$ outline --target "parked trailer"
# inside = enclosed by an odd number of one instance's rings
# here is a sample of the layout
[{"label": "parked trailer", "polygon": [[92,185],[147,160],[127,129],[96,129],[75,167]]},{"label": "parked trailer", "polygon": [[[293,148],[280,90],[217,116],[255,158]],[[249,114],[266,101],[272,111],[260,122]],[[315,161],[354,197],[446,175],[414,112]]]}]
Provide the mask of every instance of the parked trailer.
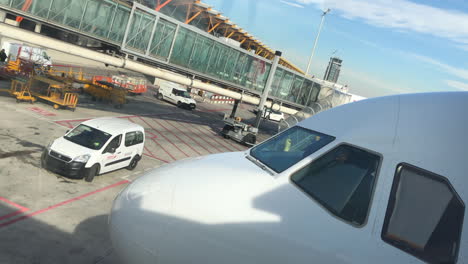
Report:
[{"label": "parked trailer", "polygon": [[76,93],[72,92],[69,86],[61,82],[48,78],[41,76],[32,77],[30,90],[32,95],[41,99],[48,102],[52,103],[54,109],[64,108],[68,108],[75,112],[78,101],[78,97]]},{"label": "parked trailer", "polygon": [[37,99],[33,96],[32,95],[30,89],[30,80],[18,79],[13,79],[11,82],[10,95],[14,96],[16,98],[16,102],[18,103],[22,101],[27,101],[31,103],[32,105]]}]

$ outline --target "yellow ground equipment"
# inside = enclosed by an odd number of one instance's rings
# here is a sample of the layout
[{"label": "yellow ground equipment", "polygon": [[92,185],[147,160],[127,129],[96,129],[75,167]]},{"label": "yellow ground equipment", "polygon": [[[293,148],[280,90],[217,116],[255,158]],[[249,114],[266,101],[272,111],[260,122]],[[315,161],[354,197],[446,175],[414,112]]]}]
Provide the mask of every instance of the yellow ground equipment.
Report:
[{"label": "yellow ground equipment", "polygon": [[95,82],[91,83],[84,84],[84,92],[92,96],[93,100],[104,101],[109,101],[117,108],[122,108],[126,101],[126,97],[127,91],[123,88],[117,87],[109,83],[105,84],[100,82]]},{"label": "yellow ground equipment", "polygon": [[53,104],[54,109],[59,109],[60,107],[64,107],[69,108],[74,111],[78,102],[78,97],[76,93],[72,92],[68,85],[65,84],[46,77],[39,76],[35,76],[31,78],[31,88],[30,88],[32,95],[42,99],[42,100],[47,101]]},{"label": "yellow ground equipment", "polygon": [[33,104],[36,100],[36,98],[32,96],[31,92],[30,91],[30,82],[25,80],[13,79],[11,82],[10,94],[15,97],[16,97],[16,101],[19,103],[21,101],[28,101]]},{"label": "yellow ground equipment", "polygon": [[112,77],[102,76],[94,76],[89,80],[89,73],[87,79],[81,68],[70,66],[61,66],[53,68],[49,72],[49,77],[59,81],[67,83],[71,86],[75,83],[79,83],[83,85],[83,92],[90,95],[94,101],[99,101],[110,102],[117,108],[121,108],[126,102],[127,89],[113,83]]},{"label": "yellow ground equipment", "polygon": [[[54,66],[54,67],[50,69],[47,73],[48,73],[49,77],[66,82],[79,82],[88,81],[84,76],[83,70],[81,68],[72,66]],[[74,68],[80,69],[78,71],[74,71]],[[65,69],[68,68],[68,70]]]},{"label": "yellow ground equipment", "polygon": [[34,73],[34,67],[35,69],[34,62],[32,61],[26,60],[24,59],[18,58],[14,61],[10,60],[0,68],[0,76],[7,79],[11,79],[17,77],[23,78],[24,77],[28,77]]}]

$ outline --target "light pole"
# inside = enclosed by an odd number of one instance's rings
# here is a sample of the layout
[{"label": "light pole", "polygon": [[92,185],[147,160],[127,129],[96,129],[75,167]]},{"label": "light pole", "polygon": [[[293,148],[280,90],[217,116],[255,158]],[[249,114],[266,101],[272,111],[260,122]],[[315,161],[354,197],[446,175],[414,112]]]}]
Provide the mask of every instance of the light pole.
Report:
[{"label": "light pole", "polygon": [[311,55],[310,56],[307,67],[306,72],[306,76],[308,75],[311,62],[314,55],[315,51],[318,41],[321,31],[324,21],[325,15],[331,11],[332,10],[328,9],[324,11],[323,12],[320,25],[318,31],[318,32],[315,39],[314,44]]}]

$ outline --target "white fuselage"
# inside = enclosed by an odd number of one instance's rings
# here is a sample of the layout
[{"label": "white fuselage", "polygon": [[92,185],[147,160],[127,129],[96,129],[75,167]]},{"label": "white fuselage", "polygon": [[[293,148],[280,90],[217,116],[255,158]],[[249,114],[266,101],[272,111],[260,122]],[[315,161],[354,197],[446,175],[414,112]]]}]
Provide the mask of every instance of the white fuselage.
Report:
[{"label": "white fuselage", "polygon": [[[301,130],[314,131],[321,133],[315,140],[323,140],[326,134],[330,141],[309,155],[302,151],[303,159],[296,155],[293,141],[280,147],[285,160],[295,157],[298,161],[278,171],[271,169],[276,165],[254,158],[256,150],[281,138],[288,130],[248,151],[218,154],[176,162],[159,168],[142,176],[121,192],[115,200],[109,220],[111,238],[116,251],[124,263],[191,263],[195,264],[222,263],[279,263],[424,263],[423,258],[452,258],[461,263],[468,263],[468,229],[457,229],[452,227],[466,223],[464,204],[468,199],[467,157],[468,153],[468,120],[465,116],[468,93],[440,93],[436,94],[404,95],[371,99],[338,107],[321,113],[298,124]],[[314,196],[298,185],[294,177],[310,165],[321,161],[335,150],[344,146],[363,152],[379,161],[367,169],[374,181],[368,187],[368,206],[364,221],[349,221],[333,211],[317,197],[342,197],[340,186],[348,181],[352,171],[343,171],[338,175],[329,174],[339,180],[331,186],[325,178],[314,183],[317,190],[338,186],[334,191]],[[435,249],[425,255],[407,251],[411,246],[423,250],[439,243],[440,248],[444,247],[444,240],[434,237],[441,229],[440,236],[453,232],[454,242],[447,242],[448,252]],[[449,202],[459,216],[448,225],[442,216]],[[430,176],[407,173],[402,174],[407,167],[420,169]],[[384,241],[383,233],[399,243]],[[409,241],[408,246],[398,248],[400,241]],[[416,185],[410,185],[412,179],[422,180]],[[394,189],[407,183],[408,189]],[[330,166],[338,166],[338,161],[332,161]],[[438,180],[427,183],[431,176]],[[406,199],[404,204],[397,203],[400,199]],[[399,220],[409,219],[407,225]],[[396,205],[390,202],[396,196]],[[315,173],[311,168],[306,174]],[[414,203],[415,209],[407,210]],[[317,166],[321,171],[327,168]]]}]

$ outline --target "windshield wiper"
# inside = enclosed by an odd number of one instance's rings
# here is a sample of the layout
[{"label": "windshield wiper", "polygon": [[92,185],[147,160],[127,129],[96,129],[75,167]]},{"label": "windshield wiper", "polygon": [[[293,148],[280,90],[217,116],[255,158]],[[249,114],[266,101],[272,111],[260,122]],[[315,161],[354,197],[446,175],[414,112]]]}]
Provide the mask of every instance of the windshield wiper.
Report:
[{"label": "windshield wiper", "polygon": [[272,172],[270,168],[263,164],[253,157],[247,154],[246,157],[249,160],[259,167],[263,170],[269,173],[269,174],[273,176],[276,174]]}]

